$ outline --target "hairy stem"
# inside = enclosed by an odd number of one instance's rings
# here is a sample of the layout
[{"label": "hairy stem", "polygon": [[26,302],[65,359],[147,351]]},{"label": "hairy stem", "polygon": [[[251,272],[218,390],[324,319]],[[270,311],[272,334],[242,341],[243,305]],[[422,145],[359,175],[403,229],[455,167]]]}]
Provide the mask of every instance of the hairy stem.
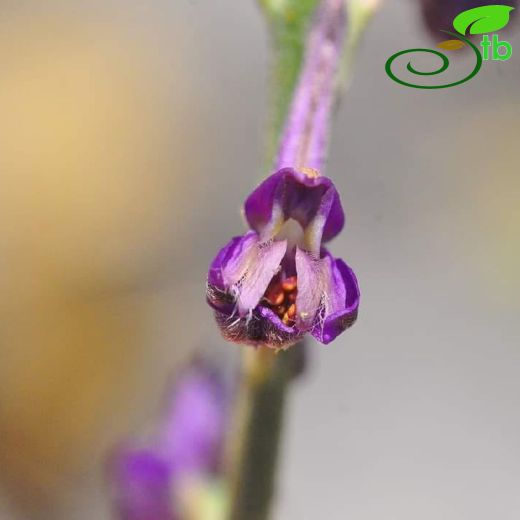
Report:
[{"label": "hairy stem", "polygon": [[[260,0],[270,23],[275,43],[274,55],[273,92],[274,109],[270,137],[268,141],[269,165],[322,168],[325,160],[330,119],[340,85],[349,75],[341,61],[346,58],[350,67],[354,49],[366,24],[367,14],[373,12],[377,0],[350,0],[358,6],[358,23],[348,25],[352,37],[346,38],[347,26],[345,0]],[[277,462],[287,393],[291,380],[301,371],[306,347],[303,341],[289,350],[278,353],[268,348],[243,348],[242,377],[236,416],[235,434],[230,451],[230,466],[231,497],[228,520],[267,520],[275,490]],[[309,30],[308,24],[315,7],[320,4]]]},{"label": "hairy stem", "polygon": [[323,169],[326,155],[331,115],[338,83],[338,78],[347,25],[345,0],[323,0],[317,9],[314,21],[309,33],[303,66],[293,98],[291,107],[285,127],[277,159],[276,169],[287,166],[300,169],[304,167],[319,170]]},{"label": "hairy stem", "polygon": [[232,508],[229,516],[230,520],[266,520],[269,516],[270,506],[274,491],[280,437],[282,429],[286,395],[288,386],[299,364],[298,359],[305,345],[299,344],[287,351],[276,354],[270,349],[264,348],[256,350],[244,349],[243,374],[241,401],[237,411],[237,433],[239,437],[235,445],[235,467],[232,476]]}]

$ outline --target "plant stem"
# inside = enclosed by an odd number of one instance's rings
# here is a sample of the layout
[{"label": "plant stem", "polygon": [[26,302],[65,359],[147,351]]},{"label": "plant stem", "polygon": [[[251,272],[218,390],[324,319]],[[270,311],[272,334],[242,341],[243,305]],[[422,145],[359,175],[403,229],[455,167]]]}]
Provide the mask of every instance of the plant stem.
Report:
[{"label": "plant stem", "polygon": [[[300,371],[306,345],[302,342],[290,349],[279,353],[267,348],[253,349],[244,347],[242,355],[242,370],[235,421],[235,434],[231,440],[229,456],[231,465],[229,475],[231,491],[228,520],[268,520],[274,490],[280,440],[283,424],[286,397],[290,381]],[[267,142],[267,161],[269,170],[275,161],[282,132],[288,116],[302,64],[308,24],[318,0],[288,0],[284,3],[273,0],[260,0],[268,20],[274,44],[274,59],[272,77],[272,90],[273,112]]]},{"label": "plant stem", "polygon": [[323,0],[318,7],[308,35],[304,61],[297,86],[294,92],[291,108],[285,126],[276,163],[277,170],[283,167],[308,168],[320,171],[324,168],[327,151],[331,117],[337,90],[339,73],[346,32],[346,0]]},{"label": "plant stem", "polygon": [[[345,39],[346,21],[344,0],[260,0],[271,24],[275,42],[274,93],[275,107],[269,142],[269,165],[320,168],[324,165],[330,117],[341,80],[348,72],[340,65],[345,56],[350,67],[353,53],[366,22],[366,17],[358,16],[359,23],[348,25],[354,36]],[[301,369],[306,346],[303,342],[279,353],[267,348],[243,348],[242,375],[236,414],[235,435],[230,446],[230,471],[231,493],[228,520],[268,520],[274,490],[280,439],[282,430],[286,398],[290,382]],[[308,22],[315,5],[319,5],[313,24],[308,32]],[[375,0],[356,0],[363,14],[367,3],[374,4]]]},{"label": "plant stem", "polygon": [[241,397],[242,401],[239,405],[237,419],[238,427],[237,431],[238,437],[235,447],[235,467],[232,476],[232,508],[229,518],[233,520],[264,520],[268,518],[275,482],[280,437],[282,429],[287,389],[298,365],[298,358],[304,345],[300,344],[278,354],[266,347],[256,350],[244,349]]}]

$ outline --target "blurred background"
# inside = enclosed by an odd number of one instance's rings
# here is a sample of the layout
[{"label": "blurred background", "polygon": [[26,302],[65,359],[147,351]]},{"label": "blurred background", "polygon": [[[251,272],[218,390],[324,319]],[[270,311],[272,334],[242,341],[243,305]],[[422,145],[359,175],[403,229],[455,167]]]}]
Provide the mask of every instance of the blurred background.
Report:
[{"label": "blurred background", "polygon": [[[238,349],[221,341],[204,298],[207,265],[219,247],[241,231],[240,203],[262,176],[264,130],[267,122],[269,39],[255,1],[139,0],[3,0],[0,15],[0,518],[11,520],[111,519],[104,466],[107,451],[120,439],[144,431],[155,415],[168,377],[194,352],[203,352],[230,365],[237,362]],[[312,344],[308,375],[291,391],[274,519],[281,520],[315,519],[395,520],[517,520],[520,514],[520,333],[518,328],[520,279],[520,37],[514,30],[508,34],[514,50],[510,62],[489,62],[470,84],[443,91],[409,90],[390,81],[383,72],[386,59],[398,50],[433,45],[415,1],[388,0],[369,29],[358,56],[353,82],[337,118],[328,170],[341,192],[348,219],[347,229],[330,248],[355,268],[362,289],[362,303],[358,324],[328,347]],[[472,61],[468,54],[460,59],[461,68]]]}]

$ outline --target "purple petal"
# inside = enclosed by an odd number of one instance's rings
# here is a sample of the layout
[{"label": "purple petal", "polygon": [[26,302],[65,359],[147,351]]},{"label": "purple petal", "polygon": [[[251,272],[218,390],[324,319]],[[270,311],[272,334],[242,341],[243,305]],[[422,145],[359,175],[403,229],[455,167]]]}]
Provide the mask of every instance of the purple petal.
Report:
[{"label": "purple petal", "polygon": [[298,283],[298,291],[296,300],[297,318],[296,325],[302,330],[308,331],[313,327],[318,313],[326,296],[327,286],[327,259],[318,259],[297,247],[295,258],[296,268]]},{"label": "purple petal", "polygon": [[[243,237],[235,237],[221,250],[211,265],[208,275],[207,300],[214,310],[216,321],[223,336],[227,341],[255,346],[266,346],[278,349],[285,348],[297,342],[302,336],[302,332],[293,327],[286,326],[273,311],[259,304],[270,282],[280,267],[286,252],[286,241],[271,241],[261,244],[256,232],[250,232]],[[240,304],[247,312],[235,312]]]},{"label": "purple petal", "polygon": [[[331,180],[314,172],[305,173],[297,171],[292,168],[283,168],[272,175],[259,185],[246,201],[245,206],[245,216],[251,228],[258,232],[263,239],[272,238],[283,221],[291,218],[299,222],[304,229],[311,225],[314,219],[318,217],[321,223],[319,232],[323,241],[328,241],[340,232],[344,224],[344,216],[339,196]],[[324,197],[330,198],[326,205],[322,204]]]},{"label": "purple petal", "polygon": [[121,520],[178,520],[186,490],[196,480],[215,476],[221,469],[226,423],[228,418],[227,409],[228,396],[225,390],[223,376],[202,361],[195,361],[181,373],[168,398],[166,410],[154,436],[150,438],[146,448],[120,447],[110,461],[110,476],[114,483],[117,517]]},{"label": "purple petal", "polygon": [[286,241],[275,241],[263,244],[259,243],[252,247],[249,257],[245,263],[246,268],[243,274],[240,278],[233,278],[237,285],[235,285],[238,296],[237,302],[239,315],[242,317],[247,316],[259,303],[273,277],[279,269],[282,260],[285,254],[287,246]]},{"label": "purple petal", "polygon": [[223,381],[219,378],[217,373],[201,362],[195,363],[182,374],[174,387],[165,412],[163,424],[160,429],[157,449],[169,463],[175,476],[185,477],[191,474],[202,474],[212,472],[217,468],[221,455],[226,417],[226,398]]},{"label": "purple petal", "polygon": [[264,346],[276,349],[284,349],[293,345],[301,339],[304,333],[295,327],[290,327],[284,324],[280,319],[271,309],[259,305],[250,318],[240,318],[223,312],[215,311],[215,317],[223,336],[227,341],[257,347]]},{"label": "purple petal", "polygon": [[330,308],[323,317],[323,319],[316,324],[312,331],[313,336],[323,344],[327,344],[334,340],[337,336],[353,325],[357,318],[359,305],[360,295],[357,279],[351,268],[341,259],[333,259],[331,255],[333,268],[332,271],[333,275],[330,285],[332,294],[344,296],[344,300],[338,302]]},{"label": "purple petal", "polygon": [[217,288],[223,290],[225,290],[223,278],[223,266],[226,265],[230,257],[234,255],[238,247],[242,245],[244,237],[242,236],[236,236],[238,237],[233,237],[229,243],[221,249],[211,264],[208,273],[208,283]]},{"label": "purple petal", "polygon": [[[271,280],[278,270],[286,251],[286,241],[276,241],[260,242],[258,235],[254,232],[250,232],[239,239],[235,238],[221,250],[212,264],[208,276],[208,301],[221,311],[219,303],[223,300],[222,305],[229,304],[229,294],[233,297],[240,317],[248,316],[257,305],[264,294]],[[223,291],[222,299],[219,299],[218,290]]]},{"label": "purple petal", "polygon": [[248,197],[244,205],[244,210],[246,219],[250,227],[259,233],[267,226],[272,217],[275,194],[279,186],[283,181],[289,169],[282,169],[273,174],[263,181]]},{"label": "purple petal", "polygon": [[323,235],[325,231],[325,224],[333,206],[337,200],[337,193],[334,188],[331,187],[324,193],[318,209],[315,216],[310,223],[305,231],[305,237],[304,242],[307,250],[314,252],[315,254],[319,254],[322,246],[323,239]]},{"label": "purple petal", "polygon": [[122,520],[173,520],[174,516],[170,505],[170,472],[168,463],[151,450],[121,450],[115,457],[112,467],[115,486],[117,515]]},{"label": "purple petal", "polygon": [[324,256],[318,259],[307,252],[298,249],[296,253],[296,267],[298,279],[298,293],[296,301],[297,315],[297,327],[302,330],[311,330],[312,334],[321,342],[326,344],[330,342],[353,323],[356,317],[359,300],[359,292],[356,279],[351,269],[346,266],[343,261],[334,259],[328,252],[324,252]]}]

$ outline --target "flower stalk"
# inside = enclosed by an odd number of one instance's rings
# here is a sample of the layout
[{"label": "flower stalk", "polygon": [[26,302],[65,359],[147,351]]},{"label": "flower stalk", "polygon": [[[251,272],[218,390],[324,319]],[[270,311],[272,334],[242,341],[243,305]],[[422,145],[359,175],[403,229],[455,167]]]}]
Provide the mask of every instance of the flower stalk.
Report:
[{"label": "flower stalk", "polygon": [[[239,402],[236,409],[235,437],[231,438],[230,461],[231,498],[228,520],[268,520],[274,490],[280,437],[282,429],[287,390],[305,355],[306,339],[302,339],[295,347],[277,353],[268,347],[244,348],[242,355],[242,378]],[[346,4],[344,0],[322,0],[317,8],[312,25],[309,30],[298,81],[293,84],[291,98],[283,132],[278,132],[279,147],[274,161],[277,168],[290,167],[298,169],[322,170],[325,164],[330,121],[344,67],[342,60],[352,52],[346,37],[347,25]],[[278,93],[273,98],[282,100],[285,95]],[[276,117],[274,127],[276,133]]]},{"label": "flower stalk", "polygon": [[319,171],[323,169],[326,155],[330,121],[338,80],[338,72],[341,66],[341,58],[347,25],[345,0],[326,0],[318,6],[314,23],[310,28],[303,66],[283,135],[275,169],[284,167],[309,168]]},{"label": "flower stalk", "polygon": [[301,344],[277,355],[267,348],[243,349],[243,370],[240,394],[240,401],[237,406],[235,435],[232,440],[232,459],[234,463],[229,476],[231,483],[231,508],[228,516],[229,520],[266,520],[269,516],[271,502],[274,492],[280,438],[282,430],[286,395],[289,384],[294,375],[299,356],[305,345]]}]

